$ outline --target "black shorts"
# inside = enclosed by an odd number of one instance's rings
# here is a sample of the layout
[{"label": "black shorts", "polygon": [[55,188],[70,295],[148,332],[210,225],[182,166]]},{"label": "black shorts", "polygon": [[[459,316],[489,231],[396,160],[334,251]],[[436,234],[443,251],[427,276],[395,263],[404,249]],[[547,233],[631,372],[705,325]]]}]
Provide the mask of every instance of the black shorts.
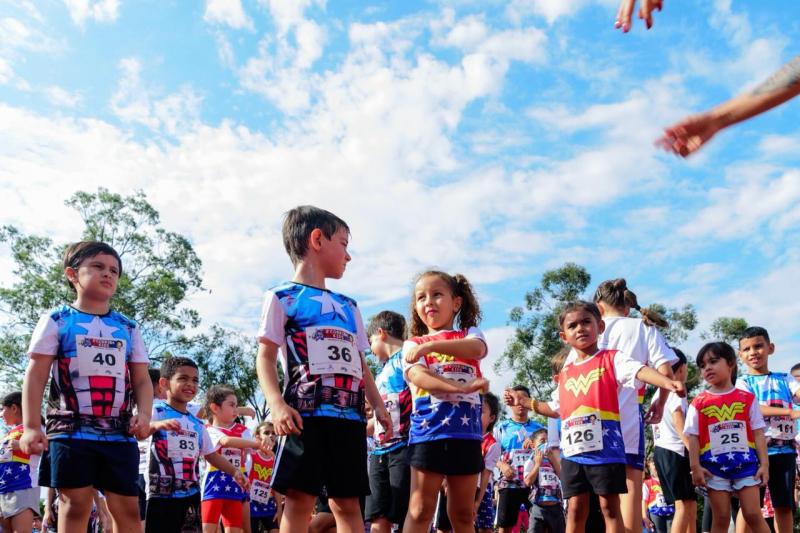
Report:
[{"label": "black shorts", "polygon": [[678,500],[695,500],[696,496],[689,466],[688,451],[684,450],[683,456],[671,450],[659,447],[655,447],[653,456],[665,500],[670,504],[674,504]]},{"label": "black shorts", "polygon": [[524,488],[508,487],[510,488],[503,488],[498,490],[497,513],[495,523],[496,527],[510,528],[517,524],[520,508],[523,504],[527,510],[531,507],[531,502],[529,501],[530,489]]},{"label": "black shorts", "polygon": [[48,462],[50,473],[50,481],[45,486],[56,488],[78,488],[91,486],[104,491],[126,496],[138,496],[138,475],[139,453],[137,444],[133,442],[120,442],[96,441],[81,439],[55,439],[49,441]]},{"label": "black shorts", "polygon": [[314,495],[321,495],[325,486],[328,497],[337,498],[362,497],[369,493],[369,482],[367,474],[367,457],[366,426],[363,422],[326,417],[303,417],[303,432],[299,435],[280,437],[276,456],[272,489],[284,495],[291,489]]},{"label": "black shorts", "polygon": [[[768,484],[773,508],[781,507],[795,509],[794,493],[796,474],[796,461],[797,455],[794,453],[777,454],[769,455],[769,479]],[[761,500],[763,504],[765,489],[761,487]]]},{"label": "black shorts", "polygon": [[442,439],[409,445],[409,462],[412,467],[445,475],[473,475],[482,472],[484,468],[484,462],[481,450],[481,441],[464,439]]},{"label": "black shorts", "polygon": [[399,449],[380,455],[371,455],[369,459],[369,467],[370,494],[367,498],[365,518],[371,520],[382,517],[386,518],[390,523],[402,525],[407,511],[410,492],[410,469],[408,461],[408,448],[404,446]]},{"label": "black shorts", "polygon": [[533,504],[530,510],[528,533],[564,533],[566,526],[564,511],[563,507],[559,504],[544,506]]},{"label": "black shorts", "polygon": [[147,503],[145,533],[178,532],[192,532],[201,530],[200,504],[200,493],[191,496],[182,498],[150,498]]},{"label": "black shorts", "polygon": [[563,458],[561,468],[561,480],[564,499],[586,493],[594,493],[598,495],[622,494],[627,493],[625,463],[613,463],[597,465],[586,465]]},{"label": "black shorts", "polygon": [[146,514],[147,503],[146,494],[146,482],[144,476],[139,473],[137,486],[139,491],[138,498],[139,496],[139,510],[140,520],[145,520]]}]

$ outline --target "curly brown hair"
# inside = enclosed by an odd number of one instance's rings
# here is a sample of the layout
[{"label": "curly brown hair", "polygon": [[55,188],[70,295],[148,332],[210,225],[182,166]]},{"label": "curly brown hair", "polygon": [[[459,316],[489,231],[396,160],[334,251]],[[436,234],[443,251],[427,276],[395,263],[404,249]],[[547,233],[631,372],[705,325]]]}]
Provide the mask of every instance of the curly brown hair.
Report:
[{"label": "curly brown hair", "polygon": [[636,295],[632,291],[627,288],[627,284],[625,278],[620,278],[612,280],[607,280],[599,284],[594,296],[594,302],[602,302],[617,310],[627,307],[634,309],[642,315],[642,319],[645,324],[649,326],[668,327],[668,322],[655,311],[647,308],[642,308],[638,303]]},{"label": "curly brown hair", "polygon": [[[466,329],[477,326],[482,319],[482,315],[478,301],[472,286],[465,276],[459,274],[451,275],[445,272],[434,270],[428,270],[417,276],[414,282],[414,288],[421,279],[432,276],[436,276],[445,281],[454,297],[462,298],[462,304],[457,314],[458,329]],[[410,309],[411,322],[410,331],[412,336],[423,336],[429,333],[428,328],[416,312],[413,288]]]}]

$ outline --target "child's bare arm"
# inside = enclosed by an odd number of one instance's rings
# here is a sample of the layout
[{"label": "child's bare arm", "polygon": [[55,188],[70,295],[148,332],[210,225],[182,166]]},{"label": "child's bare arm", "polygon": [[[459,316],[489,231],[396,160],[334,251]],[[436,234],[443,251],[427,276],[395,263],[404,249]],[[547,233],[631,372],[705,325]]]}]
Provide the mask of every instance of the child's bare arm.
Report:
[{"label": "child's bare arm", "polygon": [[428,369],[418,365],[410,367],[407,371],[407,377],[408,381],[417,387],[432,393],[459,393],[472,392],[467,390],[469,383],[463,383],[436,375]]},{"label": "child's bare arm", "polygon": [[230,462],[218,453],[215,452],[204,456],[206,462],[219,470],[232,477],[243,489],[247,490],[249,487],[249,482],[241,471]]},{"label": "child's bare arm", "polygon": [[685,419],[685,415],[681,409],[677,409],[671,414],[672,418],[673,424],[684,445],[688,450],[689,444],[688,437],[684,434]]},{"label": "child's bare arm", "polygon": [[241,438],[236,437],[222,436],[218,442],[220,446],[224,447],[242,449],[244,450],[251,449],[255,450],[262,449],[262,445],[258,440]]},{"label": "child's bare arm", "polygon": [[759,461],[759,467],[756,473],[755,477],[759,479],[762,487],[767,485],[769,478],[769,464],[768,451],[763,429],[754,429],[753,434],[757,453]]},{"label": "child's bare arm", "polygon": [[24,432],[20,440],[20,446],[23,452],[29,454],[40,454],[47,449],[48,442],[42,429],[41,410],[44,391],[48,379],[51,366],[53,362],[53,356],[41,354],[31,354],[23,381],[22,400],[23,420]]},{"label": "child's bare arm", "polygon": [[679,381],[672,380],[648,367],[644,366],[636,373],[636,379],[645,383],[647,383],[675,393],[681,397],[685,397],[685,386]]},{"label": "child's bare arm", "polygon": [[688,450],[691,473],[693,483],[697,486],[706,486],[706,479],[707,475],[710,476],[710,472],[701,466],[699,459],[699,438],[695,435],[687,435],[689,446]]},{"label": "child's bare arm", "polygon": [[279,436],[291,434],[299,434],[303,428],[302,418],[298,411],[289,406],[283,398],[280,389],[277,371],[277,365],[278,345],[267,341],[260,340],[256,360],[256,369],[260,387],[270,407],[271,415],[276,432]]},{"label": "child's bare arm", "polygon": [[149,435],[150,421],[152,411],[153,391],[152,382],[149,376],[148,367],[148,363],[130,363],[128,366],[130,377],[131,386],[136,399],[137,410],[137,414],[132,417],[128,431],[140,440],[146,439]]},{"label": "child's bare arm", "polygon": [[425,355],[431,353],[440,353],[450,355],[462,359],[481,359],[487,354],[487,348],[485,342],[477,338],[464,338],[462,339],[437,340],[426,342],[413,347],[407,350],[404,356],[406,362],[411,363],[415,362]]},{"label": "child's bare arm", "polygon": [[362,374],[365,387],[365,394],[367,399],[374,410],[376,419],[381,423],[385,431],[385,440],[392,437],[393,430],[391,417],[386,409],[373,377],[363,353],[360,354],[362,365]]}]

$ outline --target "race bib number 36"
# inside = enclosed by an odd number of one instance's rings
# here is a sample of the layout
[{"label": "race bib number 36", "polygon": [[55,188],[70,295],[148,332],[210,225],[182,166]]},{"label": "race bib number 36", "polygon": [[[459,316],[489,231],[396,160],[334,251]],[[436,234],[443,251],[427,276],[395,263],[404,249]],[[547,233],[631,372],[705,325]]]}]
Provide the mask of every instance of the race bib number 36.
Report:
[{"label": "race bib number 36", "polygon": [[602,433],[602,427],[600,417],[595,414],[583,416],[574,416],[568,419],[563,422],[562,437],[562,449],[565,456],[571,456],[583,453],[602,450],[603,448]]},{"label": "race bib number 36", "polygon": [[361,379],[362,375],[361,357],[357,347],[354,334],[342,328],[330,326],[317,326],[305,328],[308,351],[309,370],[311,374],[317,375],[332,374],[346,374]]},{"label": "race bib number 36", "polygon": [[711,424],[709,427],[711,450],[712,455],[720,455],[728,453],[745,452],[749,449],[747,440],[747,436],[744,422],[734,420]]},{"label": "race bib number 36", "polygon": [[196,432],[192,431],[170,431],[167,433],[168,447],[168,457],[172,459],[177,459],[181,460],[187,458],[195,458],[199,456],[198,441],[198,436]]},{"label": "race bib number 36", "polygon": [[76,340],[78,371],[80,375],[85,377],[96,376],[111,377],[121,379],[125,377],[126,349],[125,341],[121,339],[92,337],[81,335],[76,335]]}]

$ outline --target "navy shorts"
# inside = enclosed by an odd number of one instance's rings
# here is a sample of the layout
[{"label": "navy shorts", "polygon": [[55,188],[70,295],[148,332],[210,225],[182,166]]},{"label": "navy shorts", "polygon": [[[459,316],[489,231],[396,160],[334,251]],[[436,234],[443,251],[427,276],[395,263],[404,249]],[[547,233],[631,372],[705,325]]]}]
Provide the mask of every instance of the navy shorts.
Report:
[{"label": "navy shorts", "polygon": [[49,487],[58,488],[80,488],[90,486],[104,491],[126,496],[139,496],[138,477],[139,451],[136,442],[115,442],[78,439],[54,439],[49,441],[48,461],[50,472]]}]

